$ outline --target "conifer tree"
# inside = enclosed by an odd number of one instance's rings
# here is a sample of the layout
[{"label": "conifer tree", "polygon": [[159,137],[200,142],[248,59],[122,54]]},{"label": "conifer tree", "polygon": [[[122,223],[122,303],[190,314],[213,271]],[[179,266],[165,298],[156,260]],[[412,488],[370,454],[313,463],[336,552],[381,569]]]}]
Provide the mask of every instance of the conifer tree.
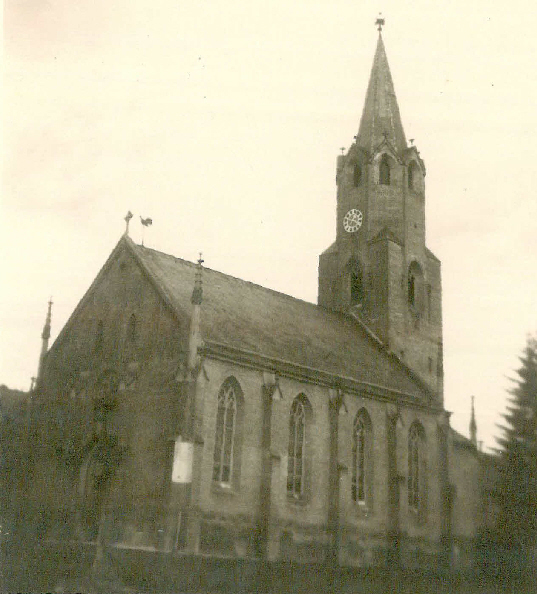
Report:
[{"label": "conifer tree", "polygon": [[503,416],[505,424],[500,426],[503,435],[497,439],[501,453],[501,469],[499,490],[501,510],[499,527],[503,537],[513,552],[518,551],[523,554],[536,542],[537,532],[537,339],[530,337],[520,358],[521,366],[516,371],[517,377],[513,379],[514,386],[510,391],[511,396],[508,400],[507,412]]}]

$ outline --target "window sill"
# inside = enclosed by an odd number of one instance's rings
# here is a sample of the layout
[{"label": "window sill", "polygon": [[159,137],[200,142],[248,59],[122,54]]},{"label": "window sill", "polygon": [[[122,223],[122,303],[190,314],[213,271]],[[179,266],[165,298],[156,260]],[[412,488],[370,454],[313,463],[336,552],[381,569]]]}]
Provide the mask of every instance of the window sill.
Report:
[{"label": "window sill", "polygon": [[414,524],[418,526],[422,526],[426,524],[426,518],[425,514],[423,510],[418,508],[418,509],[409,506],[408,510],[408,514],[411,520]]},{"label": "window sill", "polygon": [[309,503],[309,499],[304,496],[296,497],[292,495],[288,494],[287,495],[287,502],[292,505],[300,507],[304,507]]},{"label": "window sill", "polygon": [[364,502],[359,502],[353,501],[352,503],[354,515],[357,519],[363,520],[367,520],[372,517],[373,513],[372,508]]},{"label": "window sill", "polygon": [[211,492],[215,494],[233,496],[237,494],[237,490],[231,485],[226,483],[222,483],[213,481],[211,485]]}]

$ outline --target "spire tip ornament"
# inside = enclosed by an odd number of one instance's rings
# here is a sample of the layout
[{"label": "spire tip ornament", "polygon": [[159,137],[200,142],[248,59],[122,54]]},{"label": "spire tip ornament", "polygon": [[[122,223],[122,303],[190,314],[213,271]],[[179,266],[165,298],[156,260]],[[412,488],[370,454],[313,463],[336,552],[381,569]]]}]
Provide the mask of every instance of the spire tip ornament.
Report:
[{"label": "spire tip ornament", "polygon": [[385,24],[385,20],[382,16],[382,13],[379,13],[379,16],[374,24],[377,25],[377,29],[379,32],[380,35],[382,33],[382,29]]}]

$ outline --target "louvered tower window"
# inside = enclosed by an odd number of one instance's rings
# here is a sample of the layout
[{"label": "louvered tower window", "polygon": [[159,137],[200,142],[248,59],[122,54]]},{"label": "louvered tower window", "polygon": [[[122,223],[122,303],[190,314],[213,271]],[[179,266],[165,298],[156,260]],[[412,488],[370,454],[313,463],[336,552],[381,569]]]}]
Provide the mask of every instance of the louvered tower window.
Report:
[{"label": "louvered tower window", "polygon": [[384,153],[380,161],[379,170],[379,183],[382,185],[390,185],[390,165],[388,156]]}]

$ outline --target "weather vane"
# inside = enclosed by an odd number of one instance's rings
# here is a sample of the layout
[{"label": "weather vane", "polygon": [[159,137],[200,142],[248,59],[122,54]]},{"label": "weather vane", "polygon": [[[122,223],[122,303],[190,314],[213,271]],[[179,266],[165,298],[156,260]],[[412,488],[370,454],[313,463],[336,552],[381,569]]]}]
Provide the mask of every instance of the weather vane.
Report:
[{"label": "weather vane", "polygon": [[153,222],[151,218],[145,218],[145,219],[141,216],[140,215],[140,219],[142,227],[142,246],[144,246],[144,231],[145,227],[151,226]]},{"label": "weather vane", "polygon": [[385,24],[385,20],[382,16],[382,13],[379,13],[379,17],[377,19],[375,23],[377,26],[377,30],[380,32],[378,33],[382,32],[382,28]]}]

